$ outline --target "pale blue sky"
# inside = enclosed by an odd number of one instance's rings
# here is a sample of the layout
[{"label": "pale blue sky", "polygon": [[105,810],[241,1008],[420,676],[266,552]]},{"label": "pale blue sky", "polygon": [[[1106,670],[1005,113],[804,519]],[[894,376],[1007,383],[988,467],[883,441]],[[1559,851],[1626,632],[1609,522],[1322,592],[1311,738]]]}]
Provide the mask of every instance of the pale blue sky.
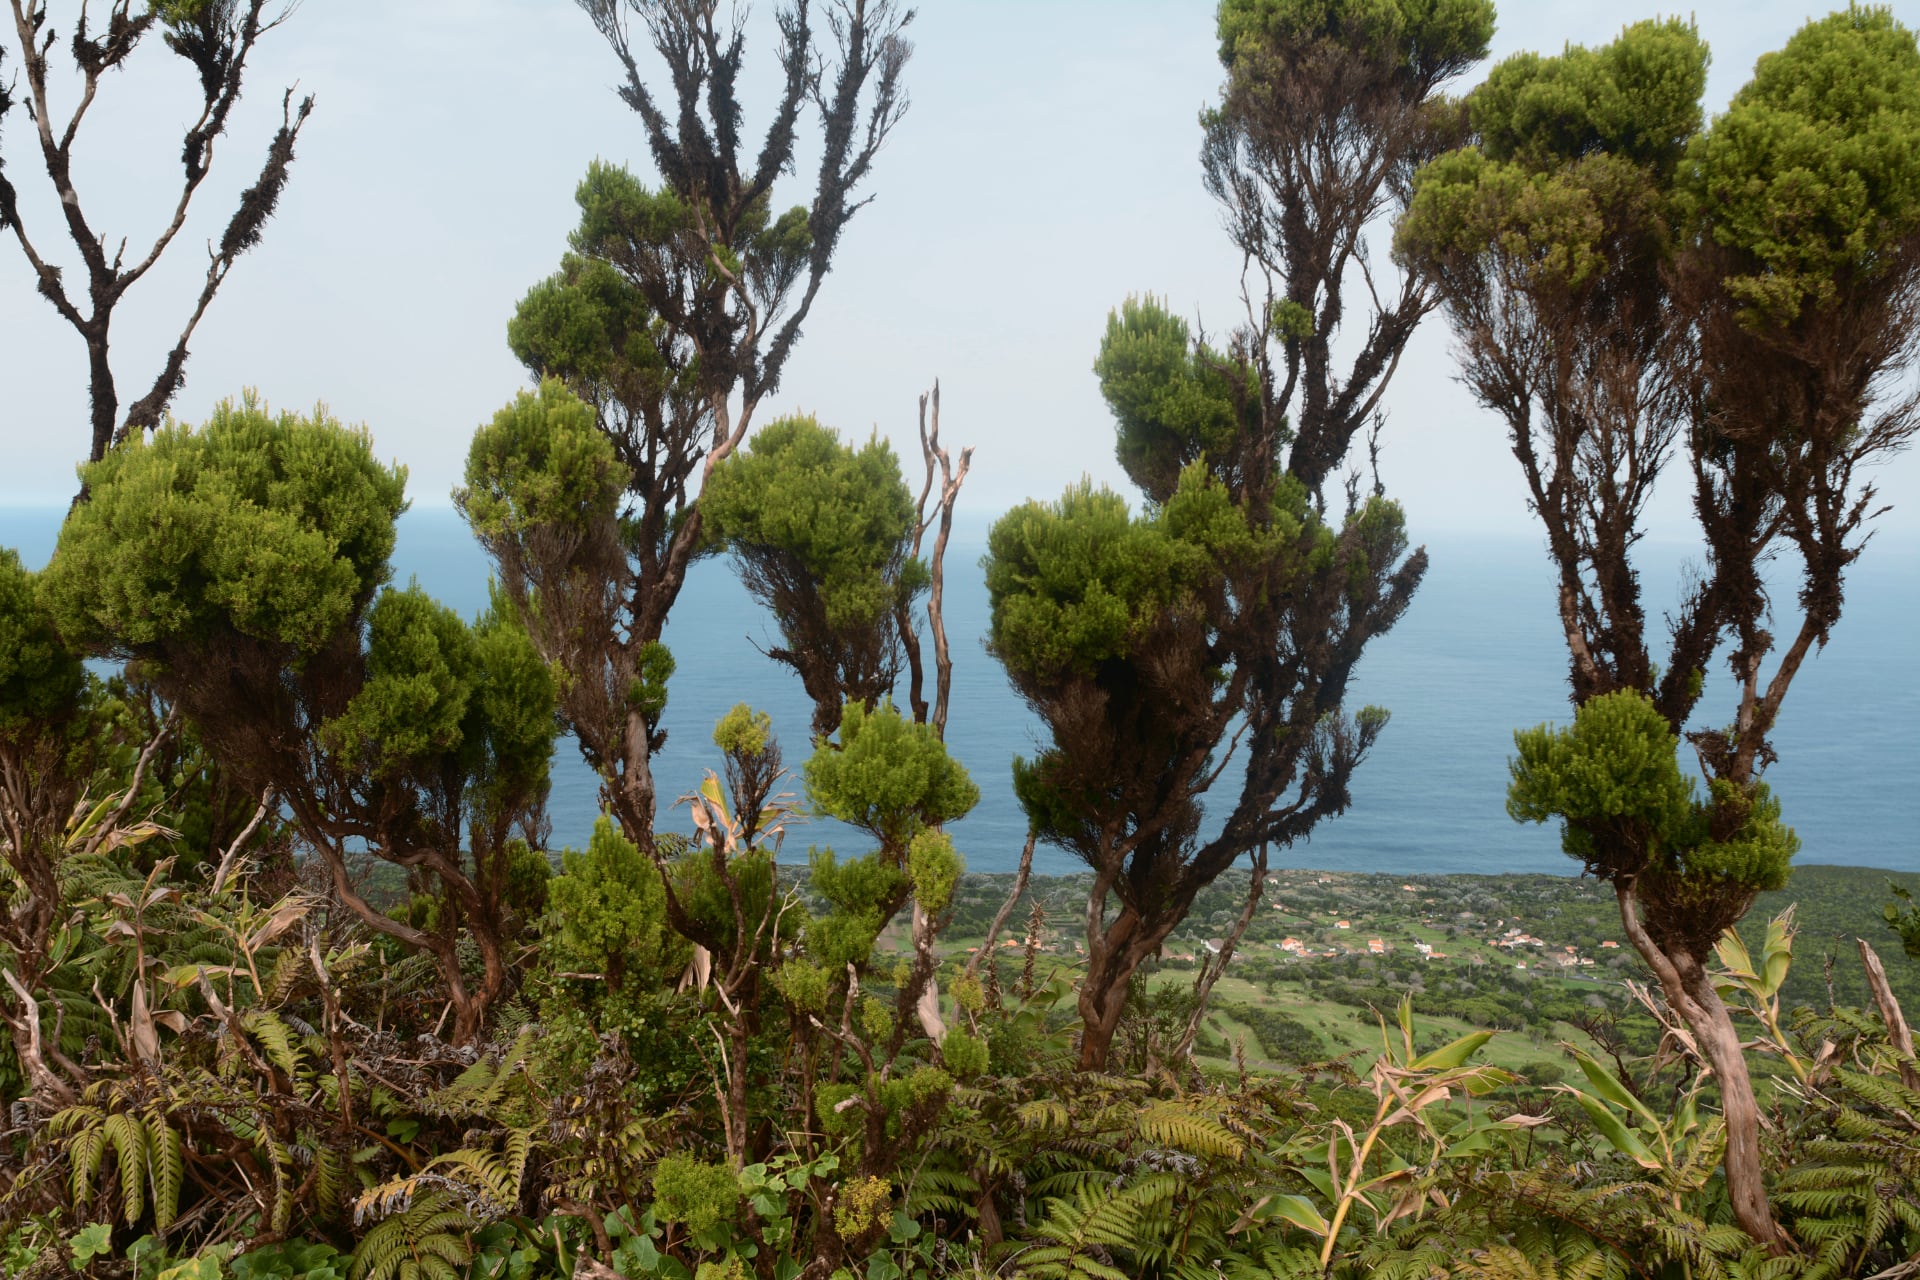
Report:
[{"label": "pale blue sky", "polygon": [[[1058,491],[1084,473],[1116,481],[1108,416],[1089,368],[1106,311],[1130,292],[1150,290],[1219,331],[1236,317],[1238,262],[1199,183],[1197,114],[1218,88],[1209,2],[935,1],[913,23],[912,107],[876,167],[873,204],[854,220],[772,410],[805,409],[848,431],[892,434],[912,457],[915,396],[935,375],[942,379],[949,439],[979,446],[967,505],[985,512]],[[617,67],[584,16],[565,0],[309,0],[258,51],[245,98],[187,234],[123,309],[115,350],[125,395],[151,377],[204,267],[201,245],[221,228],[235,192],[252,179],[287,83],[318,96],[289,189],[261,247],[241,262],[200,329],[176,412],[191,420],[246,385],[292,408],[326,400],[340,417],[370,425],[381,453],[408,465],[417,504],[444,505],[472,431],[525,381],[503,340],[517,298],[555,265],[574,217],[572,187],[595,156],[647,167],[641,131],[611,91]],[[1424,530],[1531,530],[1501,431],[1454,384],[1443,322],[1433,319],[1393,385],[1383,459],[1387,486],[1407,504],[1415,538]],[[76,337],[33,292],[14,245],[0,252],[0,505],[65,502],[86,437],[84,359]],[[190,105],[176,61],[155,46],[107,83],[86,132],[79,176],[89,213],[113,235],[153,233],[168,210],[180,127]],[[1716,108],[1812,11],[1801,0],[1703,4],[1694,14],[1715,55],[1708,100]],[[1554,2],[1508,5],[1494,53],[1608,40],[1623,23],[1661,11]],[[3,153],[43,250],[59,248],[23,111],[8,126]],[[1892,530],[1920,530],[1920,463],[1908,455],[1880,473]],[[1657,530],[1678,532],[1681,493],[1656,512]],[[78,4],[53,0],[54,25],[65,26]]]}]

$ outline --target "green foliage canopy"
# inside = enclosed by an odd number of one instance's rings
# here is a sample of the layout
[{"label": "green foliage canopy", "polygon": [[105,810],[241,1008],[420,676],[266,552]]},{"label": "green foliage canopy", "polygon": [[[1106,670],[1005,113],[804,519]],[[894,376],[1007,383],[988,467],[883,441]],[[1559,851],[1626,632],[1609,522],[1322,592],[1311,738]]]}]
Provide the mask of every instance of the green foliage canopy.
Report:
[{"label": "green foliage canopy", "polygon": [[815,590],[827,625],[838,628],[869,625],[892,611],[904,595],[924,585],[924,570],[903,574],[904,548],[914,526],[915,510],[891,445],[876,435],[859,448],[841,442],[836,433],[809,416],[795,416],[773,422],[755,434],[747,449],[726,459],[715,471],[702,495],[703,516],[712,537],[744,560],[779,557],[790,567],[793,588]]},{"label": "green foliage canopy", "polygon": [[599,730],[592,738],[605,746],[618,738],[627,709],[638,709],[650,728],[657,726],[665,708],[673,660],[664,645],[652,640],[635,646],[630,670],[610,670],[593,634],[614,624],[622,589],[632,581],[626,545],[642,534],[638,525],[623,517],[621,507],[628,480],[612,439],[600,427],[594,408],[558,378],[544,378],[536,392],[523,391],[476,432],[469,448],[464,485],[454,491],[454,501],[501,570],[494,611],[521,619],[544,659],[567,677],[555,688],[560,707],[575,723]]},{"label": "green foliage canopy", "polygon": [[848,702],[840,724],[838,743],[822,739],[803,770],[809,798],[816,809],[871,834],[880,847],[862,856],[843,859],[829,848],[809,852],[810,885],[832,908],[807,926],[810,961],[835,976],[849,964],[865,967],[879,934],[912,894],[929,916],[939,917],[949,905],[964,862],[940,826],[961,818],[977,804],[980,793],[962,765],[952,759],[935,729],[904,716],[889,700],[871,711],[861,702]]},{"label": "green foliage canopy", "polygon": [[985,574],[991,603],[990,644],[1004,663],[1042,683],[1069,668],[1089,675],[1100,663],[1127,655],[1133,635],[1169,610],[1192,566],[1186,549],[1164,536],[1155,521],[1135,519],[1122,496],[1084,481],[1056,502],[1030,501],[1000,518],[990,530]]},{"label": "green foliage canopy", "polygon": [[634,979],[660,984],[671,980],[685,965],[690,947],[668,927],[663,886],[655,864],[617,831],[609,817],[598,818],[586,851],[564,850],[561,873],[548,883],[549,916],[545,935],[556,969],[603,974],[610,991],[617,994]]},{"label": "green foliage canopy", "polygon": [[1096,675],[1108,662],[1137,658],[1149,637],[1162,628],[1190,625],[1218,628],[1226,623],[1237,587],[1243,602],[1255,599],[1277,556],[1298,556],[1301,567],[1325,568],[1334,544],[1298,483],[1283,479],[1265,521],[1257,525],[1198,462],[1183,470],[1164,503],[1135,515],[1120,494],[1082,482],[1053,503],[1031,501],[1003,516],[989,533],[986,574],[991,604],[989,643],[1020,687],[1040,691],[1071,677]]},{"label": "green foliage canopy", "polygon": [[1127,299],[1118,311],[1110,313],[1094,369],[1116,424],[1116,452],[1121,466],[1152,502],[1169,499],[1185,466],[1204,460],[1217,474],[1238,459],[1241,431],[1233,386],[1224,373],[1225,356],[1195,344],[1186,322],[1166,309],[1165,303],[1150,296]]},{"label": "green foliage canopy", "polygon": [[368,613],[365,679],[341,713],[324,724],[321,736],[343,761],[377,779],[417,771],[420,784],[428,786],[451,765],[459,778],[472,779],[470,798],[489,819],[509,822],[519,815],[516,807],[546,793],[553,736],[554,681],[525,634],[497,607],[471,627],[415,585],[383,592]]},{"label": "green foliage canopy", "polygon": [[671,379],[662,345],[666,336],[637,289],[607,260],[578,252],[564,255],[560,271],[537,284],[523,297],[508,325],[508,347],[536,379],[560,378],[593,404],[655,406],[669,393]]},{"label": "green foliage canopy", "polygon": [[558,378],[545,378],[536,391],[522,391],[475,434],[468,453],[464,485],[454,496],[477,536],[490,545],[504,539],[523,538],[532,530],[553,526],[582,536],[616,518],[623,482],[612,445],[595,427],[594,411]]},{"label": "green foliage canopy", "polygon": [[1911,239],[1920,232],[1920,45],[1888,8],[1852,6],[1804,26],[1781,50],[1760,57],[1753,76],[1687,156],[1686,182],[1707,236],[1737,257],[1725,287],[1748,308],[1749,323],[1788,324],[1808,305],[1831,307],[1846,288],[1882,275],[1912,255]]},{"label": "green foliage canopy", "polygon": [[[1609,230],[1659,214],[1681,236],[1703,235],[1732,256],[1724,286],[1747,307],[1749,322],[1790,323],[1807,301],[1829,307],[1849,281],[1890,270],[1898,248],[1920,229],[1920,52],[1913,35],[1884,8],[1854,7],[1806,25],[1782,50],[1764,55],[1725,113],[1703,132],[1701,106],[1708,52],[1692,24],[1673,19],[1635,23],[1601,49],[1573,46],[1554,58],[1526,52],[1501,62],[1467,101],[1478,144],[1443,156],[1423,170],[1397,240],[1403,254],[1490,251],[1578,287],[1596,273],[1630,267],[1606,246]],[[1662,225],[1658,252],[1669,251]]]},{"label": "green foliage canopy", "polygon": [[0,735],[36,731],[42,726],[67,720],[77,711],[86,675],[80,658],[66,648],[36,598],[36,575],[24,568],[16,551],[0,547]]},{"label": "green foliage canopy", "polygon": [[1436,84],[1466,68],[1483,56],[1493,32],[1494,7],[1490,0],[1221,0],[1217,18],[1220,61],[1230,69],[1275,47],[1297,49],[1318,40],[1338,43],[1424,83]]},{"label": "green foliage canopy", "polygon": [[[1283,480],[1269,526],[1256,529],[1200,462],[1187,465],[1160,507],[1135,515],[1118,493],[1083,482],[1054,502],[1031,501],[1005,514],[990,530],[984,568],[991,605],[989,645],[1024,694],[1042,694],[1070,678],[1095,676],[1108,664],[1137,656],[1148,637],[1169,627],[1219,625],[1229,582],[1245,584],[1261,575],[1280,546],[1296,542],[1315,521],[1300,486]],[[1317,555],[1331,552],[1330,539],[1319,529],[1309,540]]]},{"label": "green foliage canopy", "polygon": [[663,312],[675,302],[688,303],[694,294],[723,292],[726,282],[712,260],[715,255],[762,300],[783,297],[806,267],[813,242],[806,208],[794,205],[775,218],[766,192],[737,211],[726,244],[717,244],[706,235],[682,194],[666,185],[651,189],[623,167],[595,161],[575,193],[582,217],[569,242],[575,254],[597,257],[653,293],[652,310]]},{"label": "green foliage canopy", "polygon": [[773,612],[784,641],[770,655],[797,671],[815,704],[815,734],[832,733],[843,702],[854,700],[875,704],[890,694],[900,665],[902,621],[912,600],[929,585],[928,568],[912,554],[918,515],[891,445],[876,436],[857,449],[810,416],[778,419],[757,432],[746,449],[729,457],[714,469],[700,497],[703,526],[712,542],[731,551],[748,592]]},{"label": "green foliage canopy", "polygon": [[1614,41],[1597,49],[1571,45],[1554,57],[1524,51],[1500,62],[1466,100],[1479,148],[1489,159],[1541,171],[1602,153],[1671,175],[1701,124],[1707,50],[1693,24],[1679,19],[1647,20],[1628,26]]},{"label": "green foliage canopy", "polygon": [[1793,831],[1780,823],[1780,806],[1762,783],[1741,797],[1730,782],[1716,780],[1704,801],[1678,765],[1679,740],[1648,698],[1636,690],[1621,690],[1587,700],[1566,729],[1543,725],[1516,733],[1507,811],[1518,821],[1563,820],[1563,848],[1590,872],[1634,888],[1646,911],[1648,930],[1662,946],[1679,948],[1704,961],[1723,931],[1743,916],[1757,893],[1784,887],[1799,842]]},{"label": "green foliage canopy", "polygon": [[76,507],[65,524],[44,582],[49,609],[68,642],[124,657],[153,657],[214,644],[227,635],[268,643],[292,655],[313,655],[355,624],[388,574],[395,520],[404,509],[404,469],[378,463],[365,430],[345,428],[320,408],[309,418],[287,412],[274,415],[251,393],[238,402],[222,401],[202,431],[174,423],[83,468],[83,479],[95,498]]},{"label": "green foliage canopy", "polygon": [[[83,469],[92,496],[69,516],[46,576],[46,595],[63,634],[97,651],[139,660],[183,693],[191,715],[219,726],[291,713],[306,718],[346,775],[399,778],[445,793],[452,765],[456,805],[466,778],[512,781],[521,801],[544,790],[552,733],[552,679],[522,634],[497,609],[473,628],[414,586],[373,596],[388,576],[395,520],[404,508],[404,471],[377,463],[366,430],[346,428],[327,415],[273,414],[252,396],[222,403],[202,430],[174,424]],[[281,692],[290,678],[301,685],[296,712]],[[222,668],[238,675],[240,693],[217,676]],[[271,760],[240,763],[273,769]]]},{"label": "green foliage canopy", "polygon": [[1673,176],[1699,126],[1708,54],[1692,25],[1676,20],[1638,22],[1599,50],[1572,46],[1556,58],[1524,53],[1501,62],[1466,102],[1478,144],[1450,152],[1425,166],[1416,177],[1414,198],[1396,233],[1399,254],[1439,274],[1456,298],[1479,288],[1484,277],[1555,297],[1586,295],[1597,310],[1618,309],[1623,291],[1643,291],[1669,249]]},{"label": "green foliage canopy", "polygon": [[841,719],[838,743],[822,742],[803,768],[808,795],[821,812],[869,832],[896,866],[916,837],[927,829],[960,819],[978,803],[980,791],[931,726],[914,723],[888,701],[870,711],[863,703],[849,702]]}]

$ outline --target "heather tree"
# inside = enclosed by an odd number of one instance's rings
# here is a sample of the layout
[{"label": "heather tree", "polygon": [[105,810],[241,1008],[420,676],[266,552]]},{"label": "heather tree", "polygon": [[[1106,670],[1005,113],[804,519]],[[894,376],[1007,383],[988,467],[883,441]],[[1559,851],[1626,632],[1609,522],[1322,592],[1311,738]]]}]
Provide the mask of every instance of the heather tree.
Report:
[{"label": "heather tree", "polygon": [[[259,242],[287,184],[296,140],[314,106],[311,95],[295,103],[291,88],[283,95],[281,124],[269,143],[259,175],[242,193],[219,238],[208,245],[208,263],[173,346],[122,414],[122,395],[110,356],[115,312],[137,284],[150,273],[183,230],[241,95],[243,77],[258,41],[290,15],[292,7],[272,15],[267,0],[159,0],[142,6],[111,0],[96,26],[81,4],[64,41],[45,0],[10,0],[18,62],[24,80],[0,84],[0,126],[23,104],[52,194],[58,203],[64,236],[83,269],[82,283],[73,281],[59,263],[47,229],[29,226],[0,151],[0,233],[12,232],[42,295],[86,346],[90,403],[90,460],[99,461],[111,446],[160,425],[185,376],[190,340],[214,297],[240,257]],[[198,82],[200,100],[178,143],[182,172],[160,232],[129,259],[127,239],[110,234],[89,217],[73,176],[75,150],[86,117],[110,74],[123,69],[141,46],[158,38]],[[77,104],[63,115],[54,109],[54,48],[63,42],[79,77]]]},{"label": "heather tree", "polygon": [[595,825],[586,851],[564,851],[561,872],[550,884],[551,924],[545,940],[556,969],[584,972],[603,982],[611,998],[641,981],[664,982],[685,967],[687,946],[666,928],[663,888],[653,865],[616,831],[609,819],[602,817]]},{"label": "heather tree", "polygon": [[7,873],[0,877],[0,962],[7,988],[0,992],[0,1008],[29,1087],[46,1098],[70,1101],[84,1072],[65,1063],[57,1037],[47,1035],[40,1005],[54,934],[61,921],[60,866],[70,850],[72,814],[86,792],[100,744],[88,716],[89,688],[82,660],[64,644],[37,598],[36,579],[11,549],[0,549],[0,849]]},{"label": "heather tree", "polygon": [[[458,502],[497,566],[504,593],[541,654],[560,674],[561,715],[603,783],[604,802],[634,845],[665,868],[653,837],[659,790],[652,770],[673,660],[660,639],[691,562],[709,542],[697,498],[717,466],[744,444],[765,398],[774,392],[854,213],[878,152],[907,106],[901,76],[912,48],[902,33],[911,15],[886,0],[837,8],[824,33],[804,2],[780,8],[771,112],[756,150],[745,141],[742,73],[747,50],[742,14],[684,0],[581,0],[623,73],[618,93],[638,118],[656,173],[652,184],[617,166],[595,164],[577,192],[582,217],[559,272],[529,291],[509,327],[509,342],[532,374],[556,381],[510,406],[476,435]],[[818,124],[821,148],[809,203],[777,208],[776,184],[796,166],[803,120]]]},{"label": "heather tree", "polygon": [[839,726],[843,705],[852,699],[873,706],[892,695],[904,661],[903,622],[929,581],[926,566],[912,554],[919,519],[892,448],[876,437],[857,449],[813,419],[801,416],[771,423],[713,472],[700,503],[711,537],[730,551],[749,593],[772,612],[784,641],[767,654],[798,674],[814,704],[813,733],[830,736]]},{"label": "heather tree", "polygon": [[[1567,852],[1614,886],[1626,932],[1718,1078],[1727,1123],[1727,1186],[1737,1222],[1759,1242],[1779,1240],[1762,1179],[1758,1111],[1737,1032],[1705,966],[1715,943],[1762,891],[1784,885],[1796,842],[1760,776],[1776,755],[1770,737],[1794,676],[1839,620],[1846,570],[1863,551],[1877,500],[1866,468],[1906,444],[1920,424],[1915,397],[1899,390],[1920,324],[1920,49],[1885,10],[1855,8],[1806,25],[1781,51],[1764,56],[1725,114],[1705,128],[1700,105],[1707,51],[1688,24],[1638,23],[1609,46],[1508,59],[1468,101],[1475,142],[1428,165],[1398,236],[1402,255],[1441,282],[1468,387],[1503,419],[1553,560],[1576,714],[1572,727],[1521,734],[1509,807],[1517,818],[1563,820]],[[1633,555],[1657,478],[1674,466],[1685,476],[1706,554],[1656,648]],[[1702,722],[1707,672],[1718,656],[1733,678],[1729,719]],[[1706,775],[1706,792],[1695,796],[1670,758],[1685,741]],[[1797,570],[1798,590],[1789,602],[1762,575],[1776,561]]]},{"label": "heather tree", "polygon": [[[1383,216],[1404,200],[1407,177],[1452,138],[1454,117],[1438,88],[1481,56],[1492,31],[1492,6],[1477,0],[1424,4],[1304,4],[1281,0],[1225,0],[1217,16],[1226,81],[1220,104],[1205,115],[1204,173],[1246,262],[1247,319],[1217,348],[1152,298],[1131,300],[1111,317],[1095,369],[1116,422],[1117,458],[1145,501],[1137,511],[1120,494],[1079,486],[1054,503],[1027,503],[996,523],[989,541],[990,646],[1049,734],[1036,758],[1015,763],[1015,787],[1036,837],[1076,854],[1095,872],[1085,916],[1089,968],[1080,992],[1082,1069],[1104,1067],[1132,975],[1185,918],[1198,892],[1255,850],[1292,843],[1349,805],[1351,777],[1387,719],[1380,709],[1346,710],[1347,681],[1366,644],[1400,618],[1427,567],[1424,552],[1410,551],[1398,505],[1339,476],[1355,437],[1371,426],[1406,343],[1436,298],[1420,270],[1384,282],[1369,249]],[[1342,340],[1352,309],[1362,318],[1357,343]]]},{"label": "heather tree", "polygon": [[[405,472],[375,460],[368,434],[316,415],[274,414],[252,397],[220,405],[204,428],[170,425],[82,469],[91,496],[69,516],[40,592],[58,634],[81,651],[126,662],[190,720],[201,742],[237,779],[276,796],[303,843],[328,871],[336,899],[371,930],[435,957],[453,1007],[455,1041],[473,1040],[508,979],[507,888],[522,837],[539,835],[554,733],[552,674],[510,616],[496,609],[470,624],[414,587],[385,590]],[[396,918],[366,900],[351,868],[360,849],[403,869],[413,890],[432,899],[426,922]],[[458,954],[463,937],[478,946],[482,973],[470,983]]]}]

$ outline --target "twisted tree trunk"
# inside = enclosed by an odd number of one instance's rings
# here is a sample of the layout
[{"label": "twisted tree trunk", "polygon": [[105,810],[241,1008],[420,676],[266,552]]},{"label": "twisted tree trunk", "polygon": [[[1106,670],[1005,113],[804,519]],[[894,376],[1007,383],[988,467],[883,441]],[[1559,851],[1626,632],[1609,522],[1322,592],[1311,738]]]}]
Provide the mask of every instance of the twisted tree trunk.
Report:
[{"label": "twisted tree trunk", "polygon": [[1671,1008],[1685,1021],[1719,1083],[1727,1143],[1724,1161],[1730,1205],[1737,1224],[1754,1239],[1780,1254],[1789,1246],[1772,1215],[1766,1191],[1759,1140],[1760,1118],[1756,1097],[1737,1030],[1703,963],[1687,953],[1669,954],[1648,933],[1638,918],[1631,881],[1618,881],[1616,889],[1623,925],[1631,942],[1652,969]]},{"label": "twisted tree trunk", "polygon": [[[1184,916],[1184,912],[1164,915],[1153,927],[1131,908],[1123,905],[1116,920],[1103,930],[1091,926],[1087,931],[1089,950],[1087,974],[1080,987],[1077,1006],[1083,1022],[1078,1071],[1105,1072],[1118,1024],[1124,1012],[1131,976],[1144,961],[1158,953],[1168,935]],[[1096,919],[1105,895],[1089,905],[1089,915]]]}]

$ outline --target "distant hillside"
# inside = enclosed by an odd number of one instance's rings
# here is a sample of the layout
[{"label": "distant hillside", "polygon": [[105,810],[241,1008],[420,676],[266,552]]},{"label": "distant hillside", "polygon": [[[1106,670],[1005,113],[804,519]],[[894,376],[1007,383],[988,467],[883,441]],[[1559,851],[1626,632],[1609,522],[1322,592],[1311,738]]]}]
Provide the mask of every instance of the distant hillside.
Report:
[{"label": "distant hillside", "polygon": [[1857,867],[1810,865],[1796,868],[1786,889],[1761,896],[1739,931],[1751,947],[1763,938],[1766,919],[1793,903],[1799,932],[1783,1005],[1824,1007],[1829,1001],[1828,985],[1831,981],[1833,1003],[1867,1008],[1871,1004],[1855,941],[1862,936],[1879,953],[1910,1021],[1920,1017],[1920,961],[1908,959],[1881,913],[1890,899],[1889,880],[1920,894],[1920,875]]},{"label": "distant hillside", "polygon": [[[1427,974],[1449,966],[1497,967],[1578,982],[1611,983],[1646,972],[1625,943],[1612,893],[1593,879],[1529,874],[1412,876],[1282,870],[1271,873],[1261,912],[1240,951],[1248,963],[1284,960],[1287,974],[1303,981],[1351,968],[1350,957],[1367,955],[1372,939],[1382,941],[1381,976]],[[1920,1022],[1920,963],[1907,958],[1882,917],[1889,879],[1920,895],[1920,875],[1865,868],[1807,864],[1796,869],[1786,890],[1761,896],[1740,929],[1750,946],[1758,946],[1770,916],[1795,903],[1799,935],[1784,1004],[1823,1007],[1830,1001],[1859,1008],[1871,1005],[1854,940],[1864,936],[1881,955],[1901,1004]],[[1196,953],[1231,927],[1245,901],[1245,877],[1231,873],[1205,892],[1165,950],[1170,959]],[[1043,905],[1051,951],[1070,958],[1081,933],[1089,876],[1034,877],[1027,896]],[[1011,875],[969,875],[957,897],[956,920],[947,937],[956,946],[978,940],[1011,886]],[[1030,905],[1024,901],[1012,915],[1001,940],[1024,934]],[[1520,946],[1506,945],[1510,930],[1532,941]],[[1577,958],[1562,967],[1561,955]]]}]

